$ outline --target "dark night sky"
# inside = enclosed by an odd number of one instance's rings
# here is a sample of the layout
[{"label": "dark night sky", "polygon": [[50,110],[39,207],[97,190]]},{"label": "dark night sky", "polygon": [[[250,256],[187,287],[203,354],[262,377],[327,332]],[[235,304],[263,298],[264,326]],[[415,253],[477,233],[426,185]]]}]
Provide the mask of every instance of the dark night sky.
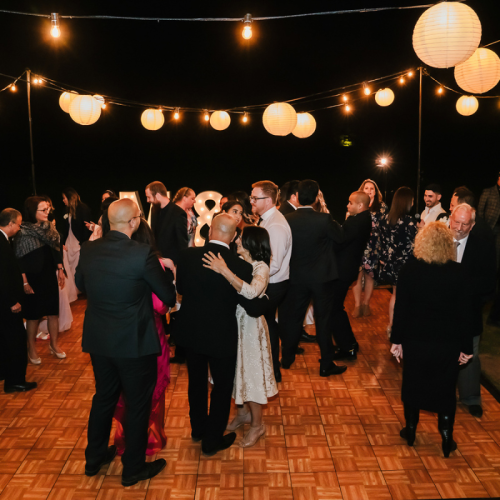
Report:
[{"label": "dark night sky", "polygon": [[[253,23],[254,36],[250,42],[242,40],[240,23],[146,22],[100,20],[61,20],[62,38],[51,39],[48,19],[0,14],[1,73],[17,76],[28,66],[34,73],[97,93],[148,103],[218,109],[290,99],[394,73],[420,65],[412,46],[412,31],[423,9],[306,18]],[[347,118],[340,108],[314,112],[318,128],[311,138],[275,137],[265,132],[260,114],[252,115],[250,123],[244,127],[233,114],[230,128],[220,133],[203,123],[199,114],[186,114],[175,125],[167,113],[165,126],[157,132],[145,131],[140,122],[141,109],[109,106],[95,125],[85,127],[75,123],[58,106],[59,93],[42,87],[32,89],[33,131],[38,192],[52,196],[61,215],[60,189],[72,184],[97,215],[102,190],[140,190],[151,180],[162,180],[172,192],[187,184],[197,192],[212,189],[225,193],[238,189],[250,190],[251,183],[268,177],[280,185],[291,178],[316,178],[335,217],[342,218],[347,197],[368,176],[384,184],[383,175],[374,160],[383,152],[394,158],[388,178],[389,192],[404,184],[416,188],[418,132],[418,78],[395,88],[396,100],[388,109],[377,106],[372,97],[355,102],[355,111]],[[477,193],[491,184],[499,168],[499,130],[500,108],[498,99],[481,100],[477,114],[462,118],[455,110],[456,94],[435,95],[436,85],[424,76],[423,105],[422,185],[439,181],[445,190],[445,208],[453,187],[465,183]],[[263,16],[362,8],[412,5],[420,2],[368,0],[291,2],[238,1],[228,2],[140,2],[45,1],[3,0],[0,8],[42,13],[176,17],[242,17],[247,13]],[[29,139],[25,84],[21,83],[16,94],[6,91],[0,95],[0,145],[2,168],[0,205],[21,208],[24,198],[31,194]],[[499,39],[500,1],[468,0],[482,22],[482,45]],[[428,69],[436,78],[457,89],[452,70]],[[346,133],[354,140],[353,148],[342,147],[338,138]],[[296,111],[309,111],[313,104],[296,106]],[[488,94],[500,94],[499,85]],[[1,88],[10,81],[0,77]],[[490,47],[498,53],[500,44]]]}]

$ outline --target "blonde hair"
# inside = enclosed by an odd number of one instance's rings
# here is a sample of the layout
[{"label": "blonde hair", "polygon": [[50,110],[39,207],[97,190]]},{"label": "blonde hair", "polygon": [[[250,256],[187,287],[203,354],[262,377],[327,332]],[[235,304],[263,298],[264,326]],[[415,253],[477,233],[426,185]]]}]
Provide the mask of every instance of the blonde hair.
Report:
[{"label": "blonde hair", "polygon": [[439,221],[435,221],[425,225],[418,233],[415,240],[414,254],[416,258],[429,263],[443,264],[451,260],[455,260],[455,247],[452,232],[445,224]]},{"label": "blonde hair", "polygon": [[185,197],[189,196],[192,191],[194,195],[194,190],[188,187],[184,187],[180,189],[179,189],[175,195],[173,199],[173,203],[177,203],[179,202]]}]

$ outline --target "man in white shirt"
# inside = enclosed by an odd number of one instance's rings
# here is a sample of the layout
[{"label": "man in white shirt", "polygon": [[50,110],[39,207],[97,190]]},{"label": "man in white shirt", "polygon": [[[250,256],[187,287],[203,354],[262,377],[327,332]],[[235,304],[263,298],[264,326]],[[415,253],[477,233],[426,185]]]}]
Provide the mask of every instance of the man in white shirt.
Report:
[{"label": "man in white shirt", "polygon": [[266,229],[269,233],[272,255],[270,269],[270,279],[266,294],[269,298],[269,307],[265,316],[269,331],[276,382],[281,382],[281,376],[279,360],[279,342],[280,334],[278,324],[275,319],[277,309],[279,314],[279,307],[286,295],[289,284],[289,268],[292,246],[292,237],[290,228],[284,216],[276,207],[279,190],[277,185],[270,181],[258,181],[252,185],[252,192],[250,198],[253,213],[259,216],[258,225]]},{"label": "man in white shirt", "polygon": [[439,215],[446,212],[442,207],[440,202],[442,195],[442,190],[438,184],[430,184],[425,188],[424,195],[424,200],[426,207],[421,215],[421,220],[427,223],[435,221]]}]

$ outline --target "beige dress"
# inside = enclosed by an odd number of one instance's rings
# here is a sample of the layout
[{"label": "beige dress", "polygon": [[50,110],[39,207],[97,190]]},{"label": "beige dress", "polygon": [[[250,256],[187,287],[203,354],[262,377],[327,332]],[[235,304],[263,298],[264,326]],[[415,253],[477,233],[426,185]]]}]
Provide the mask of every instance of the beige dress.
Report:
[{"label": "beige dress", "polygon": [[[278,390],[274,375],[269,334],[267,324],[263,316],[256,318],[250,317],[239,304],[236,313],[238,325],[238,347],[235,377],[232,396],[237,404],[242,404],[246,402],[255,402],[261,404],[266,404],[269,397],[276,395]],[[269,267],[263,262],[253,262],[253,278],[251,284],[244,283],[240,294],[249,299],[264,296],[269,280]]]}]

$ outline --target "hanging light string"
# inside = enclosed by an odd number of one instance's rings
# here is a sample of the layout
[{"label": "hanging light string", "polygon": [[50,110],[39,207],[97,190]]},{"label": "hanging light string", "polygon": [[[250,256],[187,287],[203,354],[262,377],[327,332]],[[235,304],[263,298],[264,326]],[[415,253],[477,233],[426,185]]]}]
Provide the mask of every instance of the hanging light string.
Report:
[{"label": "hanging light string", "polygon": [[[430,74],[426,68],[424,68],[424,75],[427,76],[443,88],[444,88],[450,91],[463,96],[467,96],[472,95],[471,93],[467,93],[457,90],[445,85],[439,81]],[[500,98],[500,95],[480,95],[474,94],[474,96],[478,99],[485,99]]]},{"label": "hanging light string", "polygon": [[500,42],[500,40],[497,40],[497,41],[489,43],[489,44],[482,46],[482,48],[485,48]]}]

